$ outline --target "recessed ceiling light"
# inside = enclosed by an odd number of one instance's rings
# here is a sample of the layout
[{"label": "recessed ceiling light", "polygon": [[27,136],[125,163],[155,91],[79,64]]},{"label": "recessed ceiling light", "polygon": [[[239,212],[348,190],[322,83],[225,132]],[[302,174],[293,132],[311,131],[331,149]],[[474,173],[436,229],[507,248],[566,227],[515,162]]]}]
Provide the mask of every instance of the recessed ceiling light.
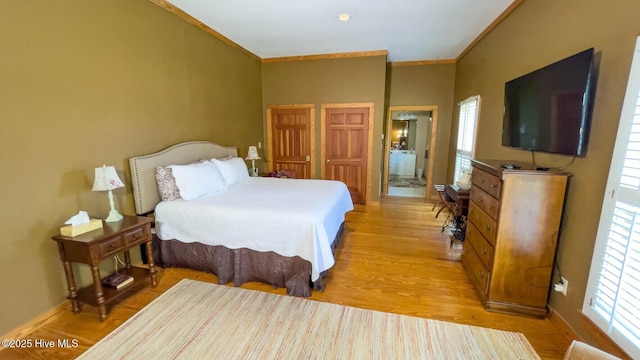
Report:
[{"label": "recessed ceiling light", "polygon": [[348,21],[350,18],[350,14],[346,13],[342,13],[338,15],[339,20],[344,21]]}]

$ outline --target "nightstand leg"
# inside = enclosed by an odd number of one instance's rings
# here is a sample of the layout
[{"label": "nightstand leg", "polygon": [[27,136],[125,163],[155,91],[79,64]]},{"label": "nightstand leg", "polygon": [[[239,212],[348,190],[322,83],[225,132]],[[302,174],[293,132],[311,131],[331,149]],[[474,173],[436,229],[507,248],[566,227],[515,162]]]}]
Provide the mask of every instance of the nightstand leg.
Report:
[{"label": "nightstand leg", "polygon": [[70,262],[66,260],[64,246],[58,241],[58,247],[61,260],[62,260],[69,292],[69,299],[72,305],[72,310],[75,314],[80,312],[80,302],[76,299],[78,295],[72,268]]},{"label": "nightstand leg", "polygon": [[124,251],[125,263],[126,268],[129,269],[131,268],[131,259],[129,250],[125,250],[127,251]]},{"label": "nightstand leg", "polygon": [[67,281],[69,294],[69,299],[72,305],[72,310],[75,314],[80,312],[80,307],[79,303],[76,299],[77,295],[77,290],[73,273],[70,262],[64,260],[63,264]]},{"label": "nightstand leg", "polygon": [[153,255],[152,245],[152,241],[147,241],[146,244],[146,250],[151,281],[152,288],[157,286],[157,282],[156,275],[157,271],[155,267]]},{"label": "nightstand leg", "polygon": [[91,269],[93,277],[95,291],[96,297],[96,301],[98,308],[100,320],[103,321],[107,319],[104,294],[101,282],[100,274],[98,266],[92,266]]}]

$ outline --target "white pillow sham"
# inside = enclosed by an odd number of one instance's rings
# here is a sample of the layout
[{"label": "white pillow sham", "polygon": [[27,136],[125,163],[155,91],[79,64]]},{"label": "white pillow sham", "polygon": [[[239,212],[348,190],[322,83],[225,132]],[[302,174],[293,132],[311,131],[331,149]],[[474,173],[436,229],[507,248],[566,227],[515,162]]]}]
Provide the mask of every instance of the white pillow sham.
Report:
[{"label": "white pillow sham", "polygon": [[224,190],[227,187],[224,178],[216,165],[208,161],[200,164],[182,165],[174,165],[170,166],[181,197],[185,200],[191,201],[210,194]]},{"label": "white pillow sham", "polygon": [[222,161],[214,158],[212,161],[218,168],[223,177],[225,182],[228,187],[241,183],[247,180],[249,177],[248,169],[243,159],[239,157],[235,157],[230,159]]}]

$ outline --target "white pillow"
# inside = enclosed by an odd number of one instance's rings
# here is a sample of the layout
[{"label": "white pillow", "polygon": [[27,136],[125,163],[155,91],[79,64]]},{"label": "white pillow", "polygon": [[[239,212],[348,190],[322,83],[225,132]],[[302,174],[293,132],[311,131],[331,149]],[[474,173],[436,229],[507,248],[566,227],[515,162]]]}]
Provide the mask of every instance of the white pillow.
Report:
[{"label": "white pillow", "polygon": [[181,196],[184,200],[191,201],[206,195],[226,189],[225,181],[222,175],[216,166],[212,163],[208,161],[200,164],[182,165],[174,165],[170,166]]},{"label": "white pillow", "polygon": [[217,159],[212,159],[212,162],[217,166],[221,173],[228,188],[236,184],[246,181],[249,177],[248,169],[243,159],[238,157],[235,157],[229,160],[221,161]]}]

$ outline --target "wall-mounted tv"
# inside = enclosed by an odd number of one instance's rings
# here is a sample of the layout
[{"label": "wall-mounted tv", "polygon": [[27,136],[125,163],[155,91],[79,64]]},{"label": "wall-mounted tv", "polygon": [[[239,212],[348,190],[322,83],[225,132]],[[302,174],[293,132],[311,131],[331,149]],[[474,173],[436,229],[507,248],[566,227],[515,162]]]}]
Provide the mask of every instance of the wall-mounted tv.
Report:
[{"label": "wall-mounted tv", "polygon": [[586,156],[595,86],[594,73],[594,49],[591,48],[505,83],[505,92],[502,139],[502,145],[521,149],[582,157]]}]

